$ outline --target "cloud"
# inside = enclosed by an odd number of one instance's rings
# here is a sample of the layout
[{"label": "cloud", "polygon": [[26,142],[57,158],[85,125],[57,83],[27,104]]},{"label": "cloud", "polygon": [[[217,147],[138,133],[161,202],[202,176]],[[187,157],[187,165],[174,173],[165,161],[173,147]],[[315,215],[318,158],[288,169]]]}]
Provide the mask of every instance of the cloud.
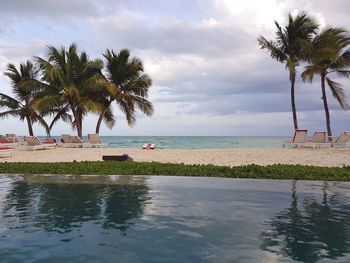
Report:
[{"label": "cloud", "polygon": [[[121,116],[117,128],[123,134],[171,134],[175,135],[198,134],[224,135],[241,134],[289,134],[292,127],[290,108],[290,91],[288,74],[283,65],[271,59],[266,52],[259,50],[256,39],[259,34],[271,39],[275,31],[274,19],[284,23],[288,13],[303,10],[309,11],[313,15],[324,25],[329,24],[348,27],[348,15],[346,11],[350,8],[350,2],[343,0],[303,0],[297,1],[283,0],[249,1],[215,0],[191,1],[178,0],[166,1],[159,0],[141,1],[110,0],[44,1],[35,0],[19,1],[1,0],[0,19],[0,71],[9,61],[17,64],[35,55],[45,56],[45,45],[52,44],[59,46],[77,42],[81,50],[85,50],[93,57],[100,57],[107,47],[117,51],[122,48],[129,48],[133,55],[140,57],[144,62],[146,71],[152,78],[154,84],[150,93],[150,98],[154,103],[156,111],[152,118],[140,118],[135,128],[128,128]],[[319,79],[313,85],[305,84],[298,78],[296,90],[297,107],[301,123],[308,127],[313,126],[319,128],[324,126],[323,106],[320,98]],[[329,100],[335,128],[346,128],[347,122],[341,119],[349,117],[347,112],[342,112],[329,92]],[[90,116],[86,121],[86,130],[93,130],[97,116]],[[9,82],[1,75],[0,80],[1,91],[10,91]],[[61,124],[55,128],[54,133],[68,132],[71,127]],[[348,81],[342,80],[349,98]],[[10,120],[12,129],[16,129],[18,122]],[[103,133],[116,134],[103,128]],[[218,130],[212,130],[212,124],[216,125]]]},{"label": "cloud", "polygon": [[1,0],[1,6],[0,13],[7,14],[15,14],[19,16],[30,16],[34,14],[42,16],[58,16],[63,15],[67,16],[74,15],[89,15],[96,14],[97,2],[89,0],[76,0],[72,1],[68,0],[52,1],[30,0],[23,1]]}]

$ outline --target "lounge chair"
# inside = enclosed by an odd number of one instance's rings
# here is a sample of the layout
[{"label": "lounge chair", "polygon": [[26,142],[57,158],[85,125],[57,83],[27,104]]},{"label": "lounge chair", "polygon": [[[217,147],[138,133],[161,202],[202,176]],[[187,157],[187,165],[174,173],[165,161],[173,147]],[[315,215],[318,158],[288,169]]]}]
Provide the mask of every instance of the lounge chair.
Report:
[{"label": "lounge chair", "polygon": [[61,136],[61,142],[60,146],[62,147],[73,148],[79,148],[88,147],[91,145],[87,143],[82,141],[79,136],[75,136],[67,135],[66,134]]},{"label": "lounge chair", "polygon": [[327,132],[323,132],[315,131],[312,139],[307,141],[307,142],[305,145],[305,147],[314,147],[312,148],[321,147],[329,147],[332,145],[328,142],[327,141]]},{"label": "lounge chair", "polygon": [[155,144],[144,144],[142,148],[145,149],[150,150],[148,149],[153,149],[151,150],[155,149]]},{"label": "lounge chair", "polygon": [[71,144],[70,135],[66,134],[62,134],[64,135],[61,135],[61,142],[60,146],[63,147],[68,147],[69,144]]},{"label": "lounge chair", "polygon": [[77,148],[82,147],[82,143],[75,143],[76,139],[73,139],[73,136],[67,134],[63,134],[61,137],[61,142],[60,146],[62,147],[71,148]]},{"label": "lounge chair", "polygon": [[14,148],[19,146],[20,145],[19,140],[17,137],[10,137],[2,135],[0,135],[0,147],[7,148]]},{"label": "lounge chair", "polygon": [[344,132],[333,142],[331,144],[332,147],[336,147],[338,146],[342,147],[346,147],[348,146],[348,142],[350,142],[350,131],[346,131]]},{"label": "lounge chair", "polygon": [[89,142],[92,147],[103,147],[108,146],[108,142],[102,142],[100,138],[99,134],[88,134],[88,138]]},{"label": "lounge chair", "polygon": [[76,144],[78,147],[82,148],[87,147],[91,147],[91,144],[88,142],[86,142],[82,141],[80,137],[78,136],[70,136],[70,139],[72,144]]},{"label": "lounge chair", "polygon": [[283,144],[283,148],[288,145],[293,145],[291,146],[300,148],[298,147],[305,145],[307,137],[307,130],[301,130],[297,129],[297,131],[296,129],[293,137],[292,140],[288,141],[284,141]]},{"label": "lounge chair", "polygon": [[45,149],[56,148],[57,146],[55,140],[41,141],[38,137],[34,136],[26,136],[25,138],[24,136],[24,141],[25,141],[27,145],[23,146],[25,147],[25,149],[37,150],[41,149]]},{"label": "lounge chair", "polygon": [[12,158],[13,154],[13,150],[10,148],[0,148],[0,157],[6,157],[11,156]]},{"label": "lounge chair", "polygon": [[17,134],[7,134],[5,135],[8,140],[14,143],[16,143],[20,144],[20,138],[15,135]]}]

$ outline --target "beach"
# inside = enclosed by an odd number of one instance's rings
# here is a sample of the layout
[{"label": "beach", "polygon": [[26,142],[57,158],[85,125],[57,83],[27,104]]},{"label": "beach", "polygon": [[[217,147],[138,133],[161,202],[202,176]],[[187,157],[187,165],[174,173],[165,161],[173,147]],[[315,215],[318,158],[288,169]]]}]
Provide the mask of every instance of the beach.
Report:
[{"label": "beach", "polygon": [[14,157],[0,158],[0,162],[61,162],[84,161],[101,161],[103,155],[121,155],[126,153],[137,162],[151,162],[197,164],[208,164],[230,166],[235,166],[251,164],[263,165],[282,164],[295,164],[333,167],[350,166],[350,148],[325,148],[321,149],[303,148],[298,149],[292,148],[265,148],[233,149],[163,149],[147,150],[132,148],[86,148],[82,149],[72,148],[55,148],[57,149],[27,151],[14,150]]}]

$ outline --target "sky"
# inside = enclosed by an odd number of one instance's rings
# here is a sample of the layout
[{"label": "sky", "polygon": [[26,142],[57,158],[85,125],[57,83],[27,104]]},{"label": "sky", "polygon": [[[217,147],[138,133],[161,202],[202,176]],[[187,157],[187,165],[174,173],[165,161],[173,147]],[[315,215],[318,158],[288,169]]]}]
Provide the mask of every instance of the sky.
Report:
[{"label": "sky", "polygon": [[[138,112],[136,125],[129,127],[122,115],[115,106],[116,126],[111,130],[103,125],[100,134],[121,136],[142,135],[257,136],[291,135],[293,130],[288,73],[282,64],[271,59],[265,51],[260,50],[256,39],[260,34],[269,39],[273,38],[275,30],[274,19],[283,25],[289,13],[295,14],[300,11],[306,11],[317,19],[323,28],[329,25],[350,28],[348,16],[350,9],[350,1],[344,0],[200,0],[58,0],[47,1],[43,0],[0,0],[0,93],[12,94],[9,81],[3,74],[8,63],[18,64],[36,56],[46,56],[46,45],[68,46],[73,42],[77,43],[79,50],[88,52],[90,58],[102,58],[102,53],[108,48],[117,51],[127,47],[133,56],[140,58],[144,63],[146,73],[150,75],[153,81],[149,98],[154,104],[155,112],[152,117],[147,117]],[[300,128],[311,130],[325,130],[325,121],[319,79],[315,79],[313,84],[304,84],[298,75],[296,87],[296,100]],[[336,134],[344,130],[350,130],[350,111],[343,111],[328,92],[331,115],[332,128]],[[27,135],[27,127],[17,119],[1,119],[0,134],[14,132],[20,135]],[[98,115],[90,114],[84,121],[83,128],[84,134],[94,132]],[[52,134],[73,133],[70,125],[60,122],[53,129]],[[349,102],[350,94],[350,80],[338,80],[343,84]],[[46,132],[36,123],[34,129],[35,134],[42,135]],[[302,72],[304,64],[297,71]]]}]

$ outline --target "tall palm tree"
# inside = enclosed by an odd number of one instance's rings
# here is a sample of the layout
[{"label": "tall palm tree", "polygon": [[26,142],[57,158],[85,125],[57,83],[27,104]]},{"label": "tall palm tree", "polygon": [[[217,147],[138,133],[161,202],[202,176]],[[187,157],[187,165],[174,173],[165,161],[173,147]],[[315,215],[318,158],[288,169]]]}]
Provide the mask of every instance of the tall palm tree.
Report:
[{"label": "tall palm tree", "polygon": [[34,86],[26,85],[21,85],[25,82],[31,80],[37,80],[39,72],[29,60],[25,63],[21,63],[19,69],[16,68],[14,64],[8,64],[7,68],[4,74],[11,80],[13,97],[0,92],[0,107],[6,108],[7,110],[0,113],[0,118],[12,116],[17,117],[22,121],[26,120],[28,127],[29,135],[32,136],[34,135],[33,130],[33,123],[37,122],[43,126],[48,134],[50,133],[49,127],[43,118],[36,110],[35,104],[35,100],[36,90]]},{"label": "tall palm tree", "polygon": [[96,133],[99,133],[102,120],[104,120],[109,127],[113,127],[115,120],[111,106],[114,101],[116,102],[120,109],[125,115],[129,125],[133,125],[136,120],[135,115],[137,107],[142,112],[148,116],[152,115],[153,111],[153,104],[147,99],[148,95],[148,91],[152,83],[151,79],[148,75],[144,73],[144,69],[142,61],[136,58],[130,58],[130,53],[128,49],[123,49],[117,54],[112,50],[107,50],[103,55],[107,61],[106,66],[104,92],[104,96],[100,97],[100,102],[103,106],[98,119],[96,127]]},{"label": "tall palm tree", "polygon": [[103,63],[100,59],[90,60],[85,52],[78,53],[77,49],[77,45],[73,43],[69,47],[67,51],[64,47],[58,49],[53,46],[48,46],[48,59],[37,57],[35,58],[42,72],[42,87],[44,87],[44,96],[38,101],[37,106],[39,110],[48,114],[54,107],[57,113],[62,113],[62,115],[56,115],[54,122],[63,117],[65,121],[70,121],[66,113],[70,112],[72,116],[72,125],[77,131],[78,136],[82,138],[82,124],[84,116],[90,111],[95,112],[100,111],[102,106],[95,98],[95,94],[98,87],[99,80],[102,80],[101,70],[103,67]]},{"label": "tall palm tree", "polygon": [[285,67],[289,72],[290,85],[291,99],[291,103],[293,116],[294,128],[298,130],[298,125],[295,101],[295,84],[297,69],[301,60],[303,60],[303,48],[306,43],[312,40],[318,28],[318,24],[309,16],[306,13],[302,12],[294,17],[289,13],[287,26],[282,27],[276,20],[275,23],[277,29],[275,40],[268,41],[262,35],[258,39],[258,43],[262,49],[265,49],[269,51],[272,58],[282,63],[285,63]]},{"label": "tall palm tree", "polygon": [[341,84],[331,79],[330,76],[333,73],[340,77],[350,78],[350,50],[344,50],[350,43],[350,36],[347,31],[341,28],[327,28],[317,35],[311,43],[308,49],[308,61],[310,63],[302,74],[302,80],[312,82],[315,75],[319,75],[321,78],[321,85],[322,97],[325,113],[328,136],[332,136],[329,110],[326,91],[326,82],[334,97],[343,109],[348,109],[349,107],[346,102],[344,92]]}]

